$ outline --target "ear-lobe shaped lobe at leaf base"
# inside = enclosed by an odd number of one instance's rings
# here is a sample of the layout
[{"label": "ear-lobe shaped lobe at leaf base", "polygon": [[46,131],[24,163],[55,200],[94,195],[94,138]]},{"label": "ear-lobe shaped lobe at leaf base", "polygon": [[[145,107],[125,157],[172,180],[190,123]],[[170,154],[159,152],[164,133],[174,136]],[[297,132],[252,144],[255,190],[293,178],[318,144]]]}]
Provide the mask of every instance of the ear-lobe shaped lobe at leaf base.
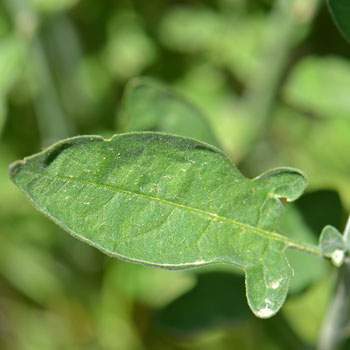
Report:
[{"label": "ear-lobe shaped lobe at leaf base", "polygon": [[262,174],[253,180],[266,183],[271,190],[270,195],[275,196],[279,198],[284,198],[288,201],[293,201],[300,197],[303,192],[307,186],[308,182],[307,176],[303,172],[298,169],[289,167],[282,168],[272,169]]},{"label": "ear-lobe shaped lobe at leaf base", "polygon": [[288,292],[290,281],[293,275],[293,271],[288,263],[283,250],[275,250],[270,247],[263,258],[255,265],[246,269],[246,292],[249,306],[257,317],[262,318],[268,318],[273,316],[279,311],[285,300]]},{"label": "ear-lobe shaped lobe at leaf base", "polygon": [[298,169],[285,167],[286,168],[279,168],[270,170],[253,179],[253,183],[256,183],[256,187],[261,189],[263,192],[267,193],[266,199],[260,209],[261,214],[259,219],[258,226],[271,231],[275,230],[277,225],[278,220],[283,211],[283,207],[280,198],[284,198],[288,201],[293,201],[301,196],[308,183],[308,180],[306,175]]}]

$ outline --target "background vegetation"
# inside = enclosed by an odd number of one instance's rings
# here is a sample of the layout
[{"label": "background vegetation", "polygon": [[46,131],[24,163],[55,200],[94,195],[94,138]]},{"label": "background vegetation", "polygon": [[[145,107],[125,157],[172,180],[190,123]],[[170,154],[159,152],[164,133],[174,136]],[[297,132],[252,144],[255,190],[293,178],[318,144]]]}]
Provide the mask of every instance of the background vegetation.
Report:
[{"label": "background vegetation", "polygon": [[[294,166],[304,170],[310,177],[308,192],[294,205],[289,204],[281,224],[282,232],[307,241],[316,242],[322,227],[329,223],[342,230],[345,223],[345,213],[350,211],[350,92],[349,47],[334,25],[324,2],[319,0],[117,0],[0,0],[0,348],[13,350],[90,349],[114,349],[129,350],[148,349],[263,350],[314,349],[334,286],[334,271],[328,263],[297,252],[289,253],[296,274],[287,301],[278,315],[270,320],[261,320],[253,317],[246,304],[242,276],[224,267],[174,272],[125,263],[105,256],[66,234],[36,211],[9,180],[7,168],[10,162],[36,152],[61,138],[81,134],[100,134],[104,136],[140,128],[143,117],[149,115],[152,104],[142,104],[136,121],[121,108],[125,87],[130,78],[141,75],[151,77],[169,86],[204,111],[216,141],[232,158],[244,175],[252,177],[271,167]],[[158,121],[147,128],[172,132],[171,127]],[[197,126],[184,124],[185,132]],[[176,113],[167,118],[176,120]]]}]

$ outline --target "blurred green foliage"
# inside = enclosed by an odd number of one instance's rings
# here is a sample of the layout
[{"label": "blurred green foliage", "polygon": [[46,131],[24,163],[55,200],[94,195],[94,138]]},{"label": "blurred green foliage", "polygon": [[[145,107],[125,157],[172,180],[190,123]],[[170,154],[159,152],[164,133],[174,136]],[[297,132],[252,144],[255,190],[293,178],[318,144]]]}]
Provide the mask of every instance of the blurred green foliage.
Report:
[{"label": "blurred green foliage", "polygon": [[[349,47],[335,27],[324,3],[319,0],[152,0],[148,1],[126,0],[0,0],[0,348],[6,350],[74,349],[166,350],[185,349],[298,350],[315,346],[334,281],[329,264],[297,252],[290,258],[296,273],[288,300],[280,313],[272,320],[259,320],[246,313],[246,305],[236,271],[226,268],[172,272],[140,266],[114,260],[70,237],[34,210],[8,179],[7,168],[9,163],[67,136],[82,134],[101,134],[105,136],[129,130],[122,107],[128,105],[128,94],[122,103],[125,86],[130,78],[141,75],[151,77],[156,86],[169,96],[173,112],[160,104],[156,123],[147,128],[178,132],[176,114],[184,112],[171,97],[172,91],[201,109],[198,128],[194,127],[194,137],[199,137],[202,122],[209,131],[205,132],[227,152],[246,176],[254,176],[268,168],[280,166],[296,166],[307,172],[310,178],[309,192],[285,213],[280,227],[286,235],[312,242],[316,241],[324,224],[331,224],[343,230],[345,212],[350,210],[350,86]],[[150,92],[149,98],[129,105],[137,118],[150,115],[155,102]],[[191,132],[192,120],[184,132]]]},{"label": "blurred green foliage", "polygon": [[350,11],[350,5],[348,1],[346,0],[329,0],[327,1],[328,3],[329,9],[337,26],[340,31],[349,42],[350,42],[350,25],[349,21]]}]

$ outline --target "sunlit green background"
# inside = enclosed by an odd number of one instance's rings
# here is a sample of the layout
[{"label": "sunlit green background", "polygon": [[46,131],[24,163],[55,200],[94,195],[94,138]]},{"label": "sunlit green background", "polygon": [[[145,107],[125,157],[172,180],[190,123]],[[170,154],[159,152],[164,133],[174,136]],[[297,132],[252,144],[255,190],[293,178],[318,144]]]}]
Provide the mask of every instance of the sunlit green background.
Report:
[{"label": "sunlit green background", "polygon": [[[0,350],[77,350],[81,349],[154,350],[196,349],[201,350],[297,350],[314,348],[334,284],[334,271],[328,263],[296,252],[290,252],[290,260],[296,272],[287,302],[278,315],[270,320],[260,320],[252,316],[245,302],[243,277],[227,268],[174,272],[116,261],[72,238],[36,211],[8,178],[8,164],[15,160],[36,152],[62,138],[80,134],[99,134],[106,136],[132,129],[121,112],[121,103],[125,85],[134,76],[148,76],[169,86],[204,111],[218,144],[226,151],[246,176],[253,177],[269,168],[279,166],[297,166],[309,175],[310,185],[306,194],[295,205],[289,204],[281,225],[281,232],[303,240],[316,242],[322,226],[329,223],[343,230],[345,214],[350,208],[350,48],[337,30],[322,0],[5,0],[0,0]],[[145,115],[152,114],[151,106],[145,106]]]}]

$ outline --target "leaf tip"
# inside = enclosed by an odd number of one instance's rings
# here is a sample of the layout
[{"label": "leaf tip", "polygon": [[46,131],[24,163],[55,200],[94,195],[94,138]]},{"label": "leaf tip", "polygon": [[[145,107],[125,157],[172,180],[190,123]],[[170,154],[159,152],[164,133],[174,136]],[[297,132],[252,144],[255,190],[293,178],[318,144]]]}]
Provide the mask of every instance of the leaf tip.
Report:
[{"label": "leaf tip", "polygon": [[268,306],[266,306],[263,308],[258,310],[255,314],[260,318],[264,318],[264,319],[272,317],[275,313],[275,311],[270,309]]}]

